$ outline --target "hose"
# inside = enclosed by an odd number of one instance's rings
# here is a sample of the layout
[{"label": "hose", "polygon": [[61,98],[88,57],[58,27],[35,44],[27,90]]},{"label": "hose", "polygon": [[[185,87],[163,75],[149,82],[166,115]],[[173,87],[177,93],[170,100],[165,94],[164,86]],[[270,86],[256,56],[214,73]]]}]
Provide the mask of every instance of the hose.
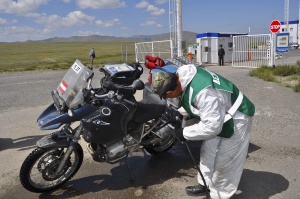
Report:
[{"label": "hose", "polygon": [[194,165],[198,171],[201,177],[204,184],[204,186],[206,190],[206,198],[208,199],[210,198],[208,188],[206,182],[202,173],[199,166],[196,162],[193,155],[192,154],[190,149],[186,141],[181,142],[184,144],[185,144],[186,147],[189,153]]}]

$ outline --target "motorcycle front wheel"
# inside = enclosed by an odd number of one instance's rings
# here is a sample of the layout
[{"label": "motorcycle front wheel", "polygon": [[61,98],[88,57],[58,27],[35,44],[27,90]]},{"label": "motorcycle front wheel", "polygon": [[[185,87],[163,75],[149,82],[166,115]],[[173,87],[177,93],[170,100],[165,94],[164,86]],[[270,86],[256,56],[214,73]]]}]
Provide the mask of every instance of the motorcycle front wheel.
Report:
[{"label": "motorcycle front wheel", "polygon": [[50,191],[55,189],[59,187],[71,179],[76,173],[79,169],[82,163],[83,159],[83,151],[81,147],[75,148],[68,159],[64,167],[60,173],[56,174],[56,170],[68,147],[58,147],[56,148],[38,148],[31,152],[27,157],[23,163],[21,167],[19,176],[21,183],[26,190],[33,192],[40,193]]}]

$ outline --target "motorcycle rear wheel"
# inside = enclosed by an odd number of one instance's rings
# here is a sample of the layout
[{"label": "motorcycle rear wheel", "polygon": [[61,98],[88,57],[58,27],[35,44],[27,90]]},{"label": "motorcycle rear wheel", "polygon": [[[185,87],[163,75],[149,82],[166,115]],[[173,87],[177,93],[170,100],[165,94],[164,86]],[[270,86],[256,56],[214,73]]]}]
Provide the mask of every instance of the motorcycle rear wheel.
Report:
[{"label": "motorcycle rear wheel", "polygon": [[167,151],[172,148],[175,143],[176,143],[176,139],[171,135],[168,136],[168,137],[164,139],[158,144],[154,146],[145,146],[145,149],[149,154],[154,155],[158,155]]},{"label": "motorcycle rear wheel", "polygon": [[83,159],[83,151],[81,147],[76,148],[71,154],[69,158],[66,163],[65,168],[63,168],[62,172],[56,175],[55,172],[67,148],[68,147],[60,147],[56,148],[38,148],[31,152],[27,157],[23,163],[21,167],[19,176],[21,183],[26,190],[33,192],[40,193],[50,191],[55,189],[59,187],[70,180],[76,173],[79,169],[82,163]]}]

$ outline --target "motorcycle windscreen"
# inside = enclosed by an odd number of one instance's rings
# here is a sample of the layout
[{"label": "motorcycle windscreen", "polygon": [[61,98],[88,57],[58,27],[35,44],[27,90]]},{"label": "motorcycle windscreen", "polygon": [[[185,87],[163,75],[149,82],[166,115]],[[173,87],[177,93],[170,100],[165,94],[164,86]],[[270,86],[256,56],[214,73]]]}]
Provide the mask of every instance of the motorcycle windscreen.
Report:
[{"label": "motorcycle windscreen", "polygon": [[87,81],[89,77],[93,74],[93,71],[86,67],[77,59],[71,67],[64,76],[61,82],[57,88],[59,95],[64,101],[66,104],[68,108],[76,108],[80,105],[83,105],[84,99],[82,91],[82,89],[86,87]]}]

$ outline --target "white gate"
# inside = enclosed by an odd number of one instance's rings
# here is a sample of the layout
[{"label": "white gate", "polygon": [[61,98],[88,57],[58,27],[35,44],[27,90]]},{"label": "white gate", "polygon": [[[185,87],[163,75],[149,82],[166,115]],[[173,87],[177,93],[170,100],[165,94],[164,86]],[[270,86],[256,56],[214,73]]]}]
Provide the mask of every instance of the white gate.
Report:
[{"label": "white gate", "polygon": [[163,59],[168,59],[173,58],[173,47],[172,40],[166,40],[162,41],[158,41],[148,42],[137,43],[135,44],[136,62],[140,62],[141,63],[145,62],[145,55],[158,56]]},{"label": "white gate", "polygon": [[261,35],[252,35],[234,36],[233,39],[232,67],[245,67],[256,68],[263,65],[271,66],[271,34],[263,34]]}]

